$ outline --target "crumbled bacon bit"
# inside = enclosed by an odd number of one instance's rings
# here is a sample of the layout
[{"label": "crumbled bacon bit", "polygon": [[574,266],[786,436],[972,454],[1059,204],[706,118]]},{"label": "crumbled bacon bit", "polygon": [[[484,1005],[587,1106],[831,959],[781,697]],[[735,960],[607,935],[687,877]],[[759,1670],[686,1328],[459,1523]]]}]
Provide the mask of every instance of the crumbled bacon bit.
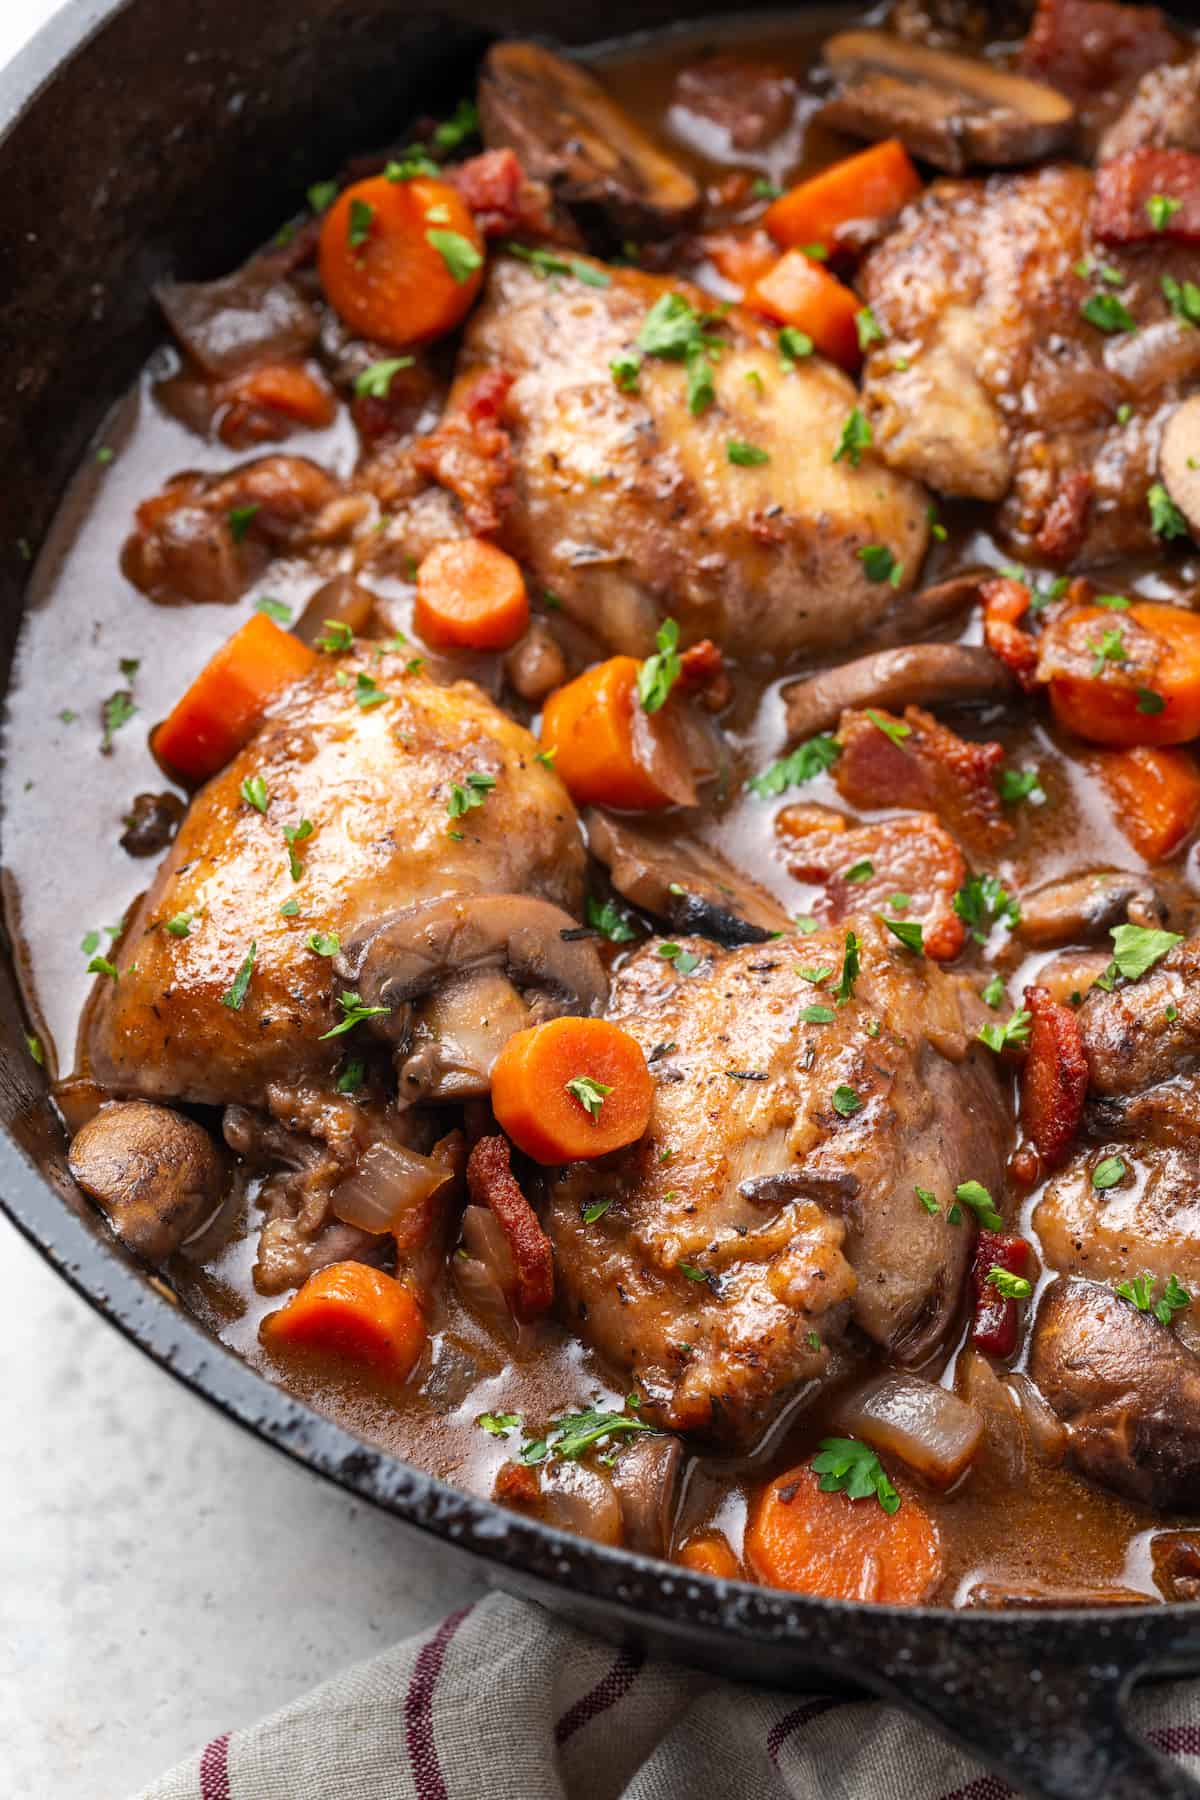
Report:
[{"label": "crumbled bacon bit", "polygon": [[1036,14],[1019,56],[1021,71],[1048,82],[1078,104],[1130,81],[1159,64],[1173,60],[1179,41],[1160,9],[1148,6],[1115,4],[1115,0],[1038,0]]},{"label": "crumbled bacon bit", "polygon": [[569,220],[556,210],[551,189],[541,181],[527,177],[517,156],[511,148],[491,149],[461,163],[446,166],[445,179],[456,188],[475,217],[476,224],[486,238],[519,236],[579,246],[580,240]]},{"label": "crumbled bacon bit", "polygon": [[520,1510],[538,1511],[541,1504],[540,1477],[536,1467],[509,1460],[501,1465],[495,1476],[493,1496],[498,1503]]},{"label": "crumbled bacon bit", "polygon": [[[843,713],[837,734],[842,750],[831,774],[841,796],[857,808],[908,807],[932,811],[971,849],[991,850],[1003,845],[1012,836],[1012,825],[1004,816],[994,781],[1006,754],[999,743],[966,741],[923,710],[910,705],[902,719],[877,709],[873,718],[861,710]],[[876,720],[891,728],[892,736]]]},{"label": "crumbled bacon bit", "polygon": [[[1200,244],[1200,156],[1184,150],[1145,148],[1128,151],[1097,168],[1091,212],[1092,234],[1106,244],[1136,244],[1160,241],[1178,244]],[[1156,228],[1146,204],[1154,194],[1180,203],[1161,228]]]},{"label": "crumbled bacon bit", "polygon": [[462,504],[466,524],[475,534],[488,535],[498,530],[512,498],[513,451],[508,431],[498,422],[514,378],[502,369],[488,369],[476,376],[453,396],[451,407],[434,431],[414,445],[413,462],[419,472],[456,495]]},{"label": "crumbled bacon bit", "polygon": [[336,411],[336,398],[321,374],[294,361],[261,365],[242,372],[212,386],[212,397],[219,438],[233,449],[247,449],[264,442],[281,440],[297,429],[319,429],[331,424]]},{"label": "crumbled bacon bit", "polygon": [[513,1311],[519,1321],[528,1321],[549,1309],[554,1295],[552,1247],[533,1210],[511,1171],[509,1140],[498,1134],[478,1140],[467,1163],[467,1181],[472,1203],[489,1208],[505,1235],[517,1275],[517,1286],[513,1301]]},{"label": "crumbled bacon bit", "polygon": [[999,578],[981,583],[980,594],[983,606],[984,637],[987,648],[1007,666],[1025,692],[1032,692],[1037,680],[1038,645],[1032,634],[1019,628],[1018,622],[1028,611],[1031,604],[1030,590],[1025,584],[1009,578]]},{"label": "crumbled bacon bit", "polygon": [[988,1279],[990,1271],[995,1266],[1017,1276],[1026,1276],[1031,1248],[1025,1239],[984,1229],[979,1232],[971,1272],[974,1307],[974,1318],[971,1335],[973,1344],[990,1354],[1001,1357],[1010,1356],[1016,1348],[1018,1331],[1017,1300],[1004,1296]]},{"label": "crumbled bacon bit", "polygon": [[[937,961],[952,960],[962,949],[967,932],[963,920],[953,911],[953,897],[967,877],[966,861],[955,842],[932,815],[923,813],[846,830],[844,820],[822,830],[804,816],[805,807],[786,808],[777,820],[777,828],[797,839],[788,867],[797,880],[826,883],[826,893],[814,909],[835,920],[879,912],[922,924],[924,953]],[[910,904],[898,915],[890,897],[898,891],[908,896]],[[872,873],[848,882],[846,874],[867,861]],[[800,825],[800,833],[788,830],[793,824]]]},{"label": "crumbled bacon bit", "polygon": [[724,668],[722,651],[711,639],[703,639],[683,652],[681,658],[681,669],[677,684],[677,691],[695,695],[708,710],[718,711],[732,699],[732,681]]},{"label": "crumbled bacon bit", "polygon": [[1085,470],[1076,470],[1064,476],[1054,497],[1047,509],[1036,539],[1037,550],[1046,560],[1055,563],[1068,563],[1079,554],[1086,536],[1093,489],[1092,476]]},{"label": "crumbled bacon bit", "polygon": [[1048,1171],[1060,1165],[1069,1151],[1080,1125],[1089,1076],[1089,1071],[1077,1013],[1053,1000],[1045,988],[1032,986],[1025,989],[1024,1003],[1031,1016],[1029,1048],[1021,1080],[1021,1123]]}]

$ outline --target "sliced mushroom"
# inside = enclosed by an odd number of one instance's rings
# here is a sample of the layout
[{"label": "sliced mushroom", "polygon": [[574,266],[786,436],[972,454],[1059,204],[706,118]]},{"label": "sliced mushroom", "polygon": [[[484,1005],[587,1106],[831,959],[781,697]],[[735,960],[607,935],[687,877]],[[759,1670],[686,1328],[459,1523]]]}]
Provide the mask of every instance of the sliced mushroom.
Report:
[{"label": "sliced mushroom", "polygon": [[612,1470],[620,1508],[625,1546],[642,1554],[665,1557],[670,1549],[683,1465],[683,1451],[678,1437],[664,1433],[640,1435],[620,1454]]},{"label": "sliced mushroom", "polygon": [[701,192],[694,179],[661,151],[585,70],[531,42],[509,41],[493,45],[485,58],[479,80],[478,99],[483,137],[488,147],[512,147],[529,177],[547,182],[558,197],[572,207],[596,213],[617,239],[661,236],[686,226],[700,206]]},{"label": "sliced mushroom", "polygon": [[158,854],[172,841],[186,811],[186,804],[180,796],[170,791],[157,793],[142,792],[136,795],[123,822],[125,828],[119,840],[122,848],[131,856],[142,857]]},{"label": "sliced mushroom", "polygon": [[1179,1341],[1173,1330],[1095,1282],[1061,1277],[1047,1289],[1038,1308],[1029,1371],[1041,1392],[1068,1428],[1069,1458],[1085,1476],[1135,1502],[1165,1511],[1194,1512],[1200,1505],[1200,1360]]},{"label": "sliced mushroom", "polygon": [[946,705],[1003,698],[1014,690],[1010,673],[989,651],[980,646],[928,643],[878,651],[815,675],[784,690],[789,741],[804,739],[835,726],[843,711],[871,706],[897,712],[909,705]]},{"label": "sliced mushroom", "polygon": [[1021,917],[1016,931],[1022,942],[1036,949],[1099,941],[1115,926],[1127,920],[1142,927],[1160,928],[1166,920],[1169,909],[1148,876],[1130,871],[1102,869],[1056,881],[1021,899]]},{"label": "sliced mushroom", "polygon": [[70,1171],[83,1191],[97,1202],[124,1243],[148,1263],[160,1263],[200,1227],[221,1202],[229,1167],[219,1147],[202,1127],[169,1107],[138,1100],[106,1105],[74,1136],[68,1156]]},{"label": "sliced mushroom", "polygon": [[962,1604],[971,1609],[1038,1610],[1055,1608],[1146,1606],[1153,1603],[1155,1596],[1121,1586],[1054,1585],[1031,1580],[1020,1584],[990,1581],[977,1582],[968,1588]]},{"label": "sliced mushroom", "polygon": [[1200,393],[1180,404],[1170,417],[1163,433],[1159,456],[1159,471],[1170,498],[1183,514],[1194,539],[1200,542]]},{"label": "sliced mushroom", "polygon": [[928,48],[879,31],[855,30],[837,34],[824,45],[824,61],[839,83],[839,91],[817,116],[824,125],[870,140],[897,137],[920,159],[956,175],[975,165],[1007,167],[1029,163],[1064,148],[1072,135],[1076,114],[1070,101],[1055,89],[975,58]]},{"label": "sliced mushroom", "polygon": [[612,1481],[599,1471],[580,1462],[557,1460],[542,1468],[540,1482],[541,1514],[547,1523],[560,1529],[604,1544],[615,1545],[621,1540],[622,1515]]},{"label": "sliced mushroom", "polygon": [[893,611],[872,636],[876,649],[890,648],[895,645],[919,643],[947,622],[981,603],[981,585],[995,576],[994,568],[981,567],[958,574],[900,599]]},{"label": "sliced mushroom", "polygon": [[774,932],[787,930],[791,922],[781,906],[705,843],[678,832],[662,838],[649,828],[636,827],[597,809],[590,809],[584,816],[591,852],[607,869],[612,885],[627,901],[668,922],[672,930],[705,936],[727,947],[765,941]]},{"label": "sliced mushroom", "polygon": [[607,982],[594,945],[578,938],[576,920],[552,904],[525,895],[445,896],[408,908],[366,931],[340,952],[333,965],[339,982],[359,993],[366,1005],[388,1008],[370,1021],[377,1034],[396,1046],[401,1097],[426,1101],[460,1100],[489,1092],[491,1067],[512,1031],[564,1013],[585,1014],[601,1011],[607,996]]},{"label": "sliced mushroom", "polygon": [[160,283],[154,293],[177,340],[209,375],[228,377],[256,363],[305,355],[316,342],[319,326],[316,313],[269,256],[259,256],[229,276],[205,283]]},{"label": "sliced mushroom", "polygon": [[369,623],[378,597],[348,574],[343,573],[326,582],[312,595],[292,629],[295,635],[311,647],[321,638],[327,635],[330,624],[347,626],[354,635],[362,635]]}]

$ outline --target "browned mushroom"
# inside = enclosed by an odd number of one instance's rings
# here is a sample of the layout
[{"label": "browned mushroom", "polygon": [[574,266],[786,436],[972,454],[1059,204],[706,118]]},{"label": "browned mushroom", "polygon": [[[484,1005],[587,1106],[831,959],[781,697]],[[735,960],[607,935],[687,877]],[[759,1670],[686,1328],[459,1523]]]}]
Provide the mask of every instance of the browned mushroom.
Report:
[{"label": "browned mushroom", "polygon": [[528,176],[547,182],[565,204],[597,213],[617,238],[663,236],[687,224],[700,206],[701,192],[692,177],[665,155],[608,95],[596,79],[581,68],[533,43],[512,40],[492,46],[484,61],[477,92],[484,143],[515,150]]},{"label": "browned mushroom", "polygon": [[625,1546],[642,1554],[666,1557],[670,1546],[683,1469],[683,1454],[680,1440],[671,1434],[657,1433],[640,1436],[623,1451],[613,1467],[613,1480],[620,1506]]},{"label": "browned mushroom", "polygon": [[1183,515],[1194,539],[1200,542],[1200,395],[1195,395],[1178,406],[1165,426],[1159,454],[1159,473],[1170,498]]},{"label": "browned mushroom", "polygon": [[844,711],[871,706],[897,712],[909,705],[946,705],[1003,698],[1013,691],[1012,677],[1002,663],[982,646],[929,643],[878,651],[810,677],[784,690],[789,741],[802,740],[834,726]]},{"label": "browned mushroom", "polygon": [[342,573],[323,584],[309,599],[293,628],[294,634],[311,647],[320,639],[328,636],[330,624],[347,627],[353,635],[361,635],[366,630],[378,597],[348,574]]},{"label": "browned mushroom", "polygon": [[728,946],[766,940],[772,933],[786,930],[790,922],[785,909],[709,846],[674,829],[668,837],[595,808],[584,814],[591,852],[607,868],[612,885],[626,900],[666,921],[674,932],[693,932]]},{"label": "browned mushroom", "polygon": [[86,1194],[98,1203],[123,1242],[146,1262],[159,1263],[199,1228],[220,1202],[229,1167],[221,1151],[203,1127],[168,1107],[140,1100],[106,1105],[74,1136],[68,1159],[72,1175]]},{"label": "browned mushroom", "polygon": [[186,811],[185,802],[176,793],[166,791],[158,793],[143,792],[136,795],[123,822],[125,828],[119,840],[122,848],[131,856],[142,857],[158,854],[172,841]]},{"label": "browned mushroom", "polygon": [[957,175],[974,165],[1009,166],[1025,164],[1062,149],[1071,137],[1076,117],[1072,103],[1057,90],[972,57],[924,47],[880,31],[856,30],[837,34],[824,45],[824,59],[840,89],[818,115],[823,124],[869,140],[898,137],[915,156]]},{"label": "browned mushroom", "polygon": [[1161,928],[1168,920],[1168,906],[1148,875],[1112,869],[1100,869],[1054,881],[1021,899],[1021,917],[1016,929],[1021,941],[1037,949],[1099,942],[1118,924],[1126,921],[1144,928]]}]

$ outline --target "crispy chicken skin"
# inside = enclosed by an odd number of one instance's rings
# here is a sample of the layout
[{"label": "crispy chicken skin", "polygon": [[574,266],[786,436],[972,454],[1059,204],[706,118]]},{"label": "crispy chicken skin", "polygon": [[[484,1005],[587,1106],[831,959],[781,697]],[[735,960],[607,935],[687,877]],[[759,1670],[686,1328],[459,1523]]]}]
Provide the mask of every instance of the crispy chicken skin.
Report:
[{"label": "crispy chicken skin", "polygon": [[[658,1082],[650,1130],[641,1144],[601,1165],[573,1165],[553,1184],[548,1215],[563,1313],[571,1327],[636,1380],[664,1424],[746,1444],[798,1381],[820,1376],[848,1321],[903,1360],[918,1360],[937,1343],[954,1318],[971,1241],[970,1227],[946,1219],[956,1184],[975,1178],[999,1196],[1010,1115],[993,1057],[973,1040],[981,1005],[965,981],[911,955],[869,922],[860,922],[862,970],[849,1003],[834,1004],[846,937],[841,929],[723,953],[701,939],[683,940],[701,966],[680,976],[652,943],[630,960],[617,977],[608,1014],[641,1042]],[[933,1190],[942,1210],[931,1215],[919,1204],[915,1186]],[[800,1011],[825,1006],[834,1017],[807,1023]],[[599,1218],[582,1217],[601,1199],[611,1202]],[[816,986],[799,971],[831,970]]]},{"label": "crispy chicken skin", "polygon": [[[1200,381],[1200,332],[1172,314],[1159,286],[1162,275],[1190,279],[1194,257],[1190,250],[1160,246],[1131,253],[1093,244],[1087,230],[1094,178],[1082,167],[1058,165],[1019,175],[935,183],[905,214],[900,225],[863,263],[859,284],[887,337],[867,358],[862,397],[884,462],[945,494],[998,502],[997,529],[1017,550],[1061,563],[1095,562],[1154,547],[1145,493],[1155,480],[1160,433],[1176,402]],[[1081,308],[1098,301],[1102,320],[1119,301],[1138,328],[1103,330]]]},{"label": "crispy chicken skin", "polygon": [[[550,283],[523,262],[499,256],[466,334],[459,381],[470,382],[482,367],[498,367],[515,376],[504,411],[513,442],[513,500],[500,529],[500,541],[527,564],[534,578],[613,650],[645,655],[664,614],[676,616],[688,641],[708,636],[738,655],[817,653],[862,640],[893,605],[896,588],[868,578],[856,552],[871,544],[887,545],[898,559],[901,593],[911,584],[927,542],[926,500],[915,485],[865,457],[859,469],[831,459],[857,395],[845,375],[816,357],[783,372],[772,327],[734,312],[714,331],[728,346],[713,359],[715,402],[697,417],[689,410],[684,362],[645,358],[633,393],[618,388],[609,363],[632,350],[646,315],[660,296],[678,291],[705,313],[712,301],[683,283],[614,267],[604,288],[563,277]],[[770,456],[761,466],[739,466],[728,459],[730,441],[749,443]]]},{"label": "crispy chicken skin", "polygon": [[[150,890],[136,908],[115,957],[119,979],[101,976],[84,1028],[84,1058],[97,1082],[119,1094],[257,1105],[271,1081],[321,1078],[346,1052],[348,1038],[320,1039],[340,1020],[330,960],[307,945],[311,933],[337,933],[343,945],[367,925],[412,903],[455,892],[527,892],[577,913],[582,898],[583,852],[575,811],[557,775],[535,760],[533,739],[468,681],[443,687],[405,671],[403,655],[369,655],[331,658],[282,698],[250,744],[198,795]],[[475,771],[496,777],[485,803],[452,820],[448,813],[451,787]],[[241,1008],[222,1003],[253,943],[255,959]],[[389,695],[385,702],[362,710],[355,697],[360,670]],[[313,831],[293,843],[301,877],[293,881],[283,832],[308,820]],[[260,776],[269,797],[265,815],[241,797],[242,782]],[[185,938],[164,929],[178,914],[191,919]],[[292,901],[300,910],[286,918],[280,908]]]}]

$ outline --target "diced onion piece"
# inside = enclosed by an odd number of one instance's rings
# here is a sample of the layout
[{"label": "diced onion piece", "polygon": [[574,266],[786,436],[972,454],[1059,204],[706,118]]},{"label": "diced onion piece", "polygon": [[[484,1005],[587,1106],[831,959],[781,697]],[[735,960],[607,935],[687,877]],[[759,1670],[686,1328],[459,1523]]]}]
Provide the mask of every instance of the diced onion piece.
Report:
[{"label": "diced onion piece", "polygon": [[891,1370],[874,1377],[842,1398],[835,1409],[837,1429],[867,1442],[876,1449],[897,1457],[932,1485],[946,1487],[956,1480],[974,1457],[981,1442],[983,1426],[979,1414],[955,1394],[911,1373]]},{"label": "diced onion piece", "polygon": [[510,1340],[518,1335],[519,1330],[511,1309],[510,1297],[516,1290],[517,1276],[508,1242],[498,1221],[488,1208],[470,1204],[463,1213],[462,1232],[466,1254],[455,1255],[452,1262],[455,1280],[463,1299],[484,1325]]},{"label": "diced onion piece", "polygon": [[444,1161],[424,1155],[397,1143],[379,1139],[364,1153],[353,1173],[332,1192],[332,1209],[340,1220],[376,1234],[402,1230],[408,1215],[429,1200],[453,1175]]}]

